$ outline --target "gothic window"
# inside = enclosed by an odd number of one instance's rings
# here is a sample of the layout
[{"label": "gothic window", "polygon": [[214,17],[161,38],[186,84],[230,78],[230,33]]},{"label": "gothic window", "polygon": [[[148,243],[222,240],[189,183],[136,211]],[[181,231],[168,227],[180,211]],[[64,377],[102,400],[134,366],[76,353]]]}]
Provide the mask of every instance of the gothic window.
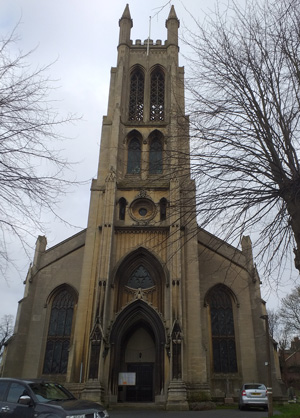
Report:
[{"label": "gothic window", "polygon": [[133,138],[129,143],[128,148],[128,156],[127,173],[130,174],[139,174],[141,169],[141,146],[140,142],[137,138]]},{"label": "gothic window", "polygon": [[166,214],[167,204],[167,200],[165,198],[161,198],[159,204],[160,202],[160,220],[162,221],[166,220]]},{"label": "gothic window", "polygon": [[165,80],[163,72],[158,68],[151,73],[150,93],[150,121],[164,121],[164,100]]},{"label": "gothic window", "polygon": [[126,204],[127,203],[125,197],[124,199],[123,197],[119,199],[119,219],[121,220],[125,220],[125,216]]},{"label": "gothic window", "polygon": [[131,275],[127,283],[127,286],[134,289],[139,289],[139,288],[143,289],[147,289],[154,286],[154,282],[147,269],[141,265],[131,274]]},{"label": "gothic window", "polygon": [[129,121],[143,121],[144,99],[144,75],[141,69],[137,68],[132,74],[130,80],[130,89],[129,112]]},{"label": "gothic window", "polygon": [[68,356],[74,307],[75,301],[73,295],[67,290],[63,290],[57,294],[53,301],[51,311],[45,355],[43,373],[46,374],[65,374],[67,371]]},{"label": "gothic window", "polygon": [[162,143],[160,139],[158,138],[154,138],[151,142],[150,146],[149,163],[149,173],[152,174],[161,174],[162,172]]},{"label": "gothic window", "polygon": [[233,373],[237,372],[236,350],[233,314],[231,298],[230,297],[226,290],[220,287],[216,287],[211,293],[209,299],[211,322],[212,343],[213,355],[213,369],[215,373]]}]

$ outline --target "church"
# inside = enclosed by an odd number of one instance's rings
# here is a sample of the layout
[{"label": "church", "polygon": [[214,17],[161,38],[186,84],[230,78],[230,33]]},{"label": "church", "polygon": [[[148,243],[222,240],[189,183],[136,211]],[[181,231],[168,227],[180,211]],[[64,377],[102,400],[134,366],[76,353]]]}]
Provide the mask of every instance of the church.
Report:
[{"label": "church", "polygon": [[[187,410],[191,402],[222,399],[236,399],[242,382],[267,382],[266,322],[260,318],[266,314],[266,306],[261,296],[259,276],[254,263],[250,238],[244,236],[239,250],[197,226],[195,186],[190,168],[189,117],[185,113],[184,90],[184,68],[179,65],[178,31],[180,23],[173,5],[166,20],[167,41],[131,40],[132,18],[127,4],[119,22],[119,40],[116,68],[112,66],[107,115],[103,117],[98,174],[92,182],[87,228],[51,248],[47,248],[46,236],[38,236],[34,257],[25,281],[24,296],[19,302],[14,334],[8,343],[2,368],[2,376],[40,378],[62,382],[76,395],[82,398],[99,400],[111,406],[121,403],[148,402],[169,410],[176,409]],[[273,359],[272,375],[274,392],[279,387],[280,375]]]}]

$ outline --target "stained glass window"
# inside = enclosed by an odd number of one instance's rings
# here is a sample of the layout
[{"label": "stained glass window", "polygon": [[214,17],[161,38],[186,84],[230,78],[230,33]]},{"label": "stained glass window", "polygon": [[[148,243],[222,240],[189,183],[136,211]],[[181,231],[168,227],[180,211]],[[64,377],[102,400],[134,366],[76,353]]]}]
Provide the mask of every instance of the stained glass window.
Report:
[{"label": "stained glass window", "polygon": [[141,265],[136,269],[130,277],[127,283],[127,286],[133,288],[133,289],[137,289],[141,288],[142,289],[146,289],[151,287],[154,286],[154,282],[148,271],[145,267]]},{"label": "stained glass window", "polygon": [[151,76],[150,93],[150,121],[164,121],[164,100],[165,80],[163,72],[159,69],[157,69],[152,72]]},{"label": "stained glass window", "polygon": [[143,121],[144,99],[144,75],[141,69],[137,69],[131,74],[130,85],[130,89],[129,112],[129,121]]},{"label": "stained glass window", "polygon": [[140,142],[137,138],[133,138],[129,143],[128,148],[128,156],[127,173],[132,174],[138,174],[140,173],[141,163],[141,146]]},{"label": "stained glass window", "polygon": [[150,146],[149,163],[149,173],[152,174],[161,174],[162,172],[162,144],[160,139],[158,138],[154,138],[151,142]]},{"label": "stained glass window", "polygon": [[209,299],[211,319],[212,342],[213,352],[213,368],[215,373],[232,373],[237,372],[236,350],[235,343],[234,321],[233,318],[232,303],[229,295],[223,288],[215,288],[212,292]]},{"label": "stained glass window", "polygon": [[67,371],[68,355],[70,340],[75,299],[70,292],[66,290],[63,290],[55,297],[52,304],[46,349],[43,372],[45,374],[65,374]]}]

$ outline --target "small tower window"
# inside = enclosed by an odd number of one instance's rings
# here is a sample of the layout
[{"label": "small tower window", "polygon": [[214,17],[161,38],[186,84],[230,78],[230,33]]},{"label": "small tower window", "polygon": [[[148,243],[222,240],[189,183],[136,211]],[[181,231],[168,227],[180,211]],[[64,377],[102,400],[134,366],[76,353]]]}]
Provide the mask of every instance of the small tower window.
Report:
[{"label": "small tower window", "polygon": [[128,156],[127,173],[130,174],[139,174],[141,169],[141,146],[140,141],[136,138],[134,138],[130,140],[128,147]]},{"label": "small tower window", "polygon": [[151,142],[150,146],[149,163],[149,173],[152,174],[161,174],[162,172],[162,144],[160,139],[158,138],[154,138]]},{"label": "small tower window", "polygon": [[151,73],[150,99],[150,121],[164,121],[164,98],[165,82],[165,78],[163,72],[158,68]]},{"label": "small tower window", "polygon": [[160,202],[160,220],[162,221],[166,220],[167,210],[167,200],[165,198],[161,198],[159,204]]},{"label": "small tower window", "polygon": [[126,199],[122,197],[122,198],[119,199],[119,219],[121,220],[125,220],[125,216],[126,204],[127,204]]},{"label": "small tower window", "polygon": [[143,121],[144,101],[144,75],[141,69],[138,68],[132,73],[130,81],[130,89],[129,112],[129,121]]}]

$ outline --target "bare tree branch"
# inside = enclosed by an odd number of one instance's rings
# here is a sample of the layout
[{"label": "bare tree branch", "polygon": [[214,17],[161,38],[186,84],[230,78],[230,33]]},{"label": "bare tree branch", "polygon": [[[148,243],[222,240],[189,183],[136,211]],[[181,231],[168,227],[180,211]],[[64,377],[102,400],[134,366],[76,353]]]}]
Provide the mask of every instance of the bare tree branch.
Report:
[{"label": "bare tree branch", "polygon": [[300,129],[300,0],[283,0],[279,2],[272,0],[257,1],[253,0],[242,10],[240,4],[232,3],[224,13],[219,10],[203,24],[198,24],[196,33],[188,32],[186,40],[192,51],[192,56],[188,58],[190,73],[188,88],[190,96],[192,147],[191,169],[197,183],[197,213],[201,227],[219,224],[219,230],[226,233],[226,239],[240,239],[243,234],[254,232],[257,237],[258,255],[265,261],[266,273],[270,274],[277,267],[284,269],[287,254],[291,254],[294,247],[296,268],[300,270],[300,166],[299,161]]},{"label": "bare tree branch", "polygon": [[284,298],[282,299],[281,304],[281,308],[279,313],[281,322],[286,326],[284,327],[292,333],[299,335],[300,329],[300,286],[294,288],[292,292]]},{"label": "bare tree branch", "polygon": [[0,361],[1,363],[1,358],[3,354],[4,347],[9,338],[12,336],[13,332],[13,316],[11,315],[5,315],[1,318],[0,323]]},{"label": "bare tree branch", "polygon": [[70,166],[57,148],[57,141],[63,139],[58,130],[63,124],[74,121],[74,116],[68,115],[64,119],[57,114],[49,97],[51,91],[54,87],[53,81],[47,75],[52,65],[48,65],[38,68],[33,68],[29,63],[33,50],[26,53],[18,50],[17,26],[8,37],[0,39],[0,267],[0,271],[4,272],[5,266],[10,260],[6,244],[11,236],[16,236],[21,242],[24,248],[28,248],[26,236],[34,234],[42,228],[41,217],[42,212],[55,213],[55,208],[60,194],[64,192],[66,186],[73,182],[66,179],[65,172]]}]

